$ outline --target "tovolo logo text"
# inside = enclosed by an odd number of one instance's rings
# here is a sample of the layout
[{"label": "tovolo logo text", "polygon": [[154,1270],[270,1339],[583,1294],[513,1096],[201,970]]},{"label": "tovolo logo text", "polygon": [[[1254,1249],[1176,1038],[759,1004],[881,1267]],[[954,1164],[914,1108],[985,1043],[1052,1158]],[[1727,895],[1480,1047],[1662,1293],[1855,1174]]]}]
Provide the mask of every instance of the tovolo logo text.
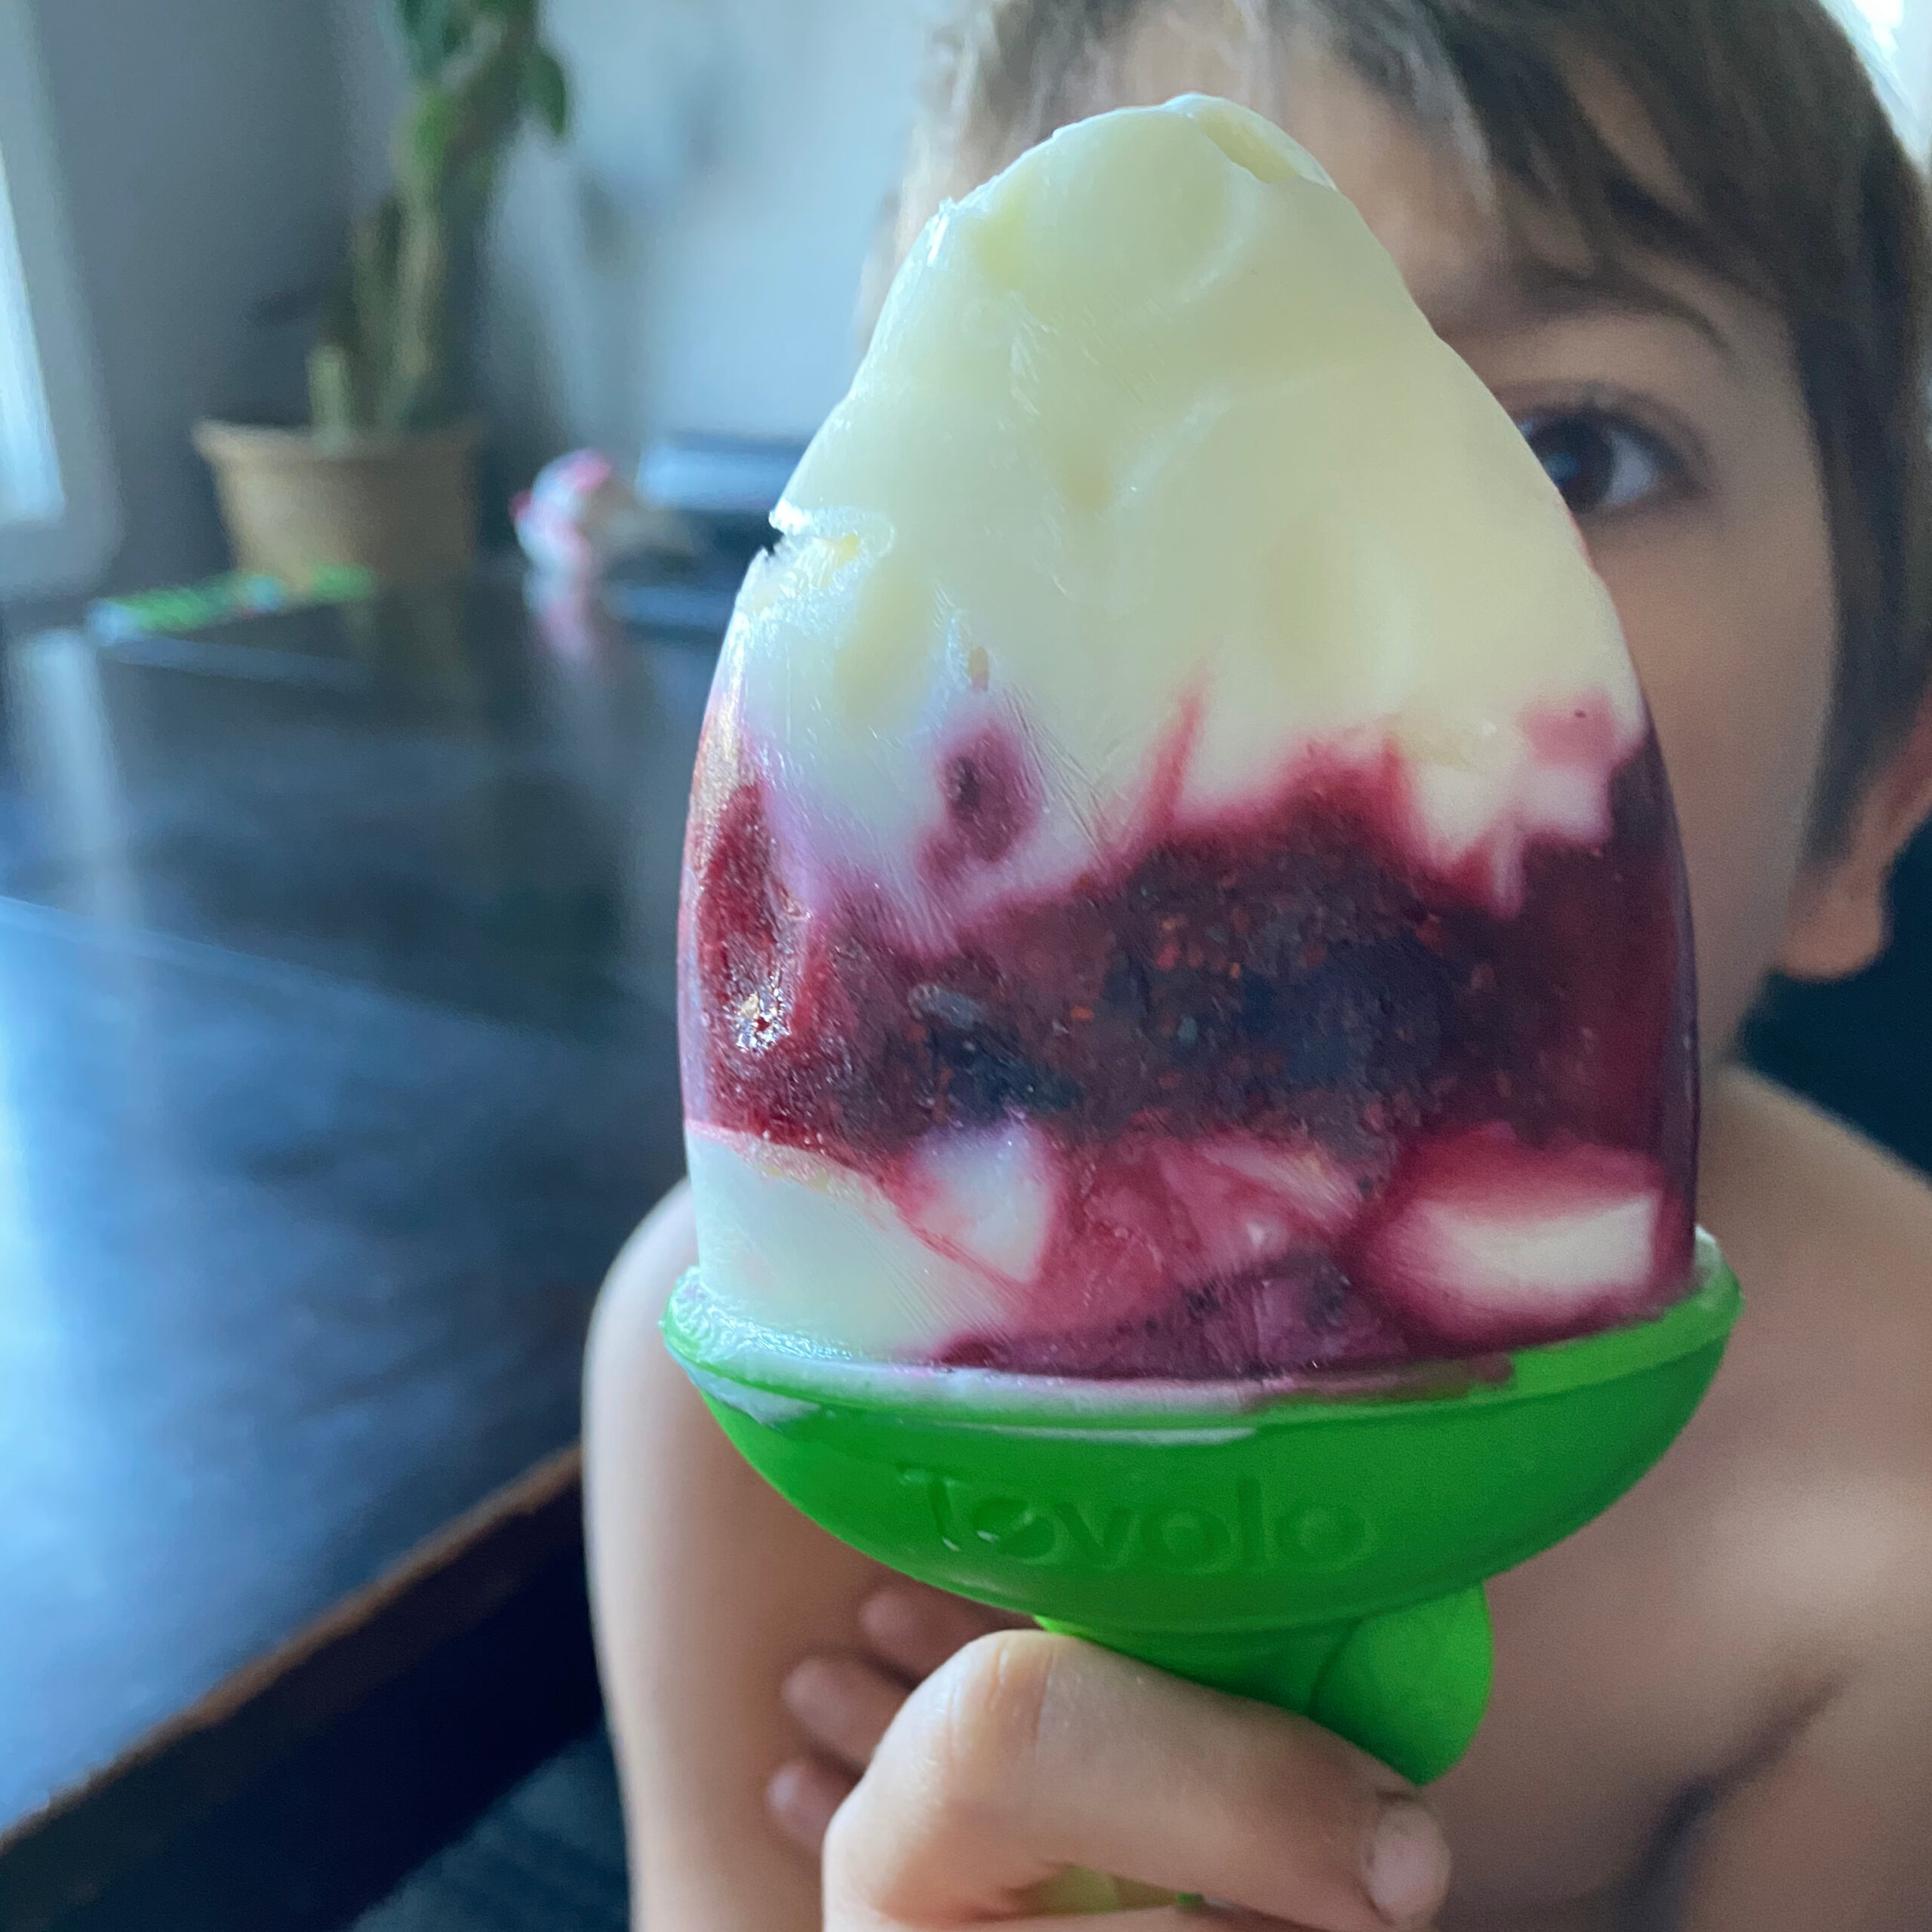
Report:
[{"label": "tovolo logo text", "polygon": [[940,1541],[954,1552],[983,1552],[1031,1566],[1108,1571],[1141,1563],[1183,1576],[1334,1574],[1351,1567],[1369,1555],[1377,1540],[1372,1527],[1360,1514],[1347,1508],[1272,1496],[1254,1478],[1238,1481],[1226,1507],[1137,1507],[1102,1500],[1078,1501],[1019,1497],[986,1489],[937,1469],[903,1466],[900,1480],[923,1492]]}]

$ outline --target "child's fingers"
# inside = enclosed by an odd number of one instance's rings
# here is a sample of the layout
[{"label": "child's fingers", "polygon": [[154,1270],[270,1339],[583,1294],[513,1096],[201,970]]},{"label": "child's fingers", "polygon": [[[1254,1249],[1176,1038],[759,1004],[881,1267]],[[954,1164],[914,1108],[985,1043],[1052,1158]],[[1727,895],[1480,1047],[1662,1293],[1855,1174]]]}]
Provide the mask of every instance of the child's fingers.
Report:
[{"label": "child's fingers", "polygon": [[766,1795],[768,1814],[785,1835],[815,1856],[820,1851],[831,1819],[856,1784],[854,1777],[817,1758],[803,1758],[787,1763],[769,1780]]},{"label": "child's fingers", "polygon": [[850,1657],[818,1657],[808,1660],[794,1669],[785,1681],[781,1694],[786,1709],[817,1746],[837,1762],[857,1773],[863,1771],[906,1696],[907,1687],[865,1660]]},{"label": "child's fingers", "polygon": [[1021,1620],[934,1589],[909,1583],[896,1583],[881,1588],[865,1602],[859,1616],[862,1632],[877,1656],[913,1684],[924,1678],[971,1641],[998,1629],[1024,1627]]},{"label": "child's fingers", "polygon": [[833,1820],[825,1846],[827,1928],[947,1927],[1025,1921],[1031,1892],[1072,1867],[1115,1873],[1168,1891],[1218,1899],[1275,1921],[1328,1932],[1374,1932],[1425,1924],[1446,1890],[1448,1856],[1435,1823],[1401,1779],[1315,1725],[1256,1703],[1216,1694],[1073,1639],[1017,1632],[976,1642],[912,1693],[859,1786]]}]

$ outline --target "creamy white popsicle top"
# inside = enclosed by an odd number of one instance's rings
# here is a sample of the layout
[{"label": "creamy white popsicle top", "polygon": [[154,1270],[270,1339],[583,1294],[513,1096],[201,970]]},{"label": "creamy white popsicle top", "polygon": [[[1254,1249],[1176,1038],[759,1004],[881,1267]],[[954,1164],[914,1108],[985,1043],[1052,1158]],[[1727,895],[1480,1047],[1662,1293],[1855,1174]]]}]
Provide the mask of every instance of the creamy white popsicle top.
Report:
[{"label": "creamy white popsicle top", "polygon": [[1509,417],[1414,306],[1390,258],[1307,154],[1266,121],[1226,103],[1195,97],[1068,127],[931,223],[897,278],[857,379],[806,454],[775,518],[783,540],[749,576],[724,649],[700,762],[688,856],[682,1015],[689,1143],[706,1292],[778,1336],[869,1359],[1192,1377],[1413,1359],[1573,1333],[1657,1306],[1686,1279],[1695,1103],[1682,883],[1660,764],[1614,612],[1558,493]]}]

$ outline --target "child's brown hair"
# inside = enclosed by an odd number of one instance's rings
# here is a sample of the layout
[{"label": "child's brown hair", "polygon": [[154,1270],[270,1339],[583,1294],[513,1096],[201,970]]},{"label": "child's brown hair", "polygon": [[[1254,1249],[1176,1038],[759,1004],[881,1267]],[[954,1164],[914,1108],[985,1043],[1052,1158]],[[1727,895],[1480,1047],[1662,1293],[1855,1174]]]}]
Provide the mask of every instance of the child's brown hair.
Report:
[{"label": "child's brown hair", "polygon": [[[1552,211],[1572,220],[1604,272],[1635,254],[1662,255],[1710,271],[1767,303],[1786,324],[1813,426],[1831,518],[1841,631],[1832,718],[1812,808],[1814,849],[1828,853],[1844,838],[1866,786],[1910,725],[1932,669],[1932,445],[1927,385],[1932,374],[1932,251],[1924,189],[1850,41],[1818,0],[1221,0],[1244,47],[1265,51],[1293,29],[1314,29],[1373,86],[1460,152],[1509,208]],[[943,194],[961,192],[1106,97],[1100,71],[1133,28],[1166,0],[977,0],[958,9],[937,35],[926,115],[913,146],[905,215],[922,217]],[[1687,196],[1673,206],[1641,181],[1605,140],[1579,94],[1585,78],[1620,87],[1642,109]],[[902,220],[892,253],[896,260],[912,239]]]}]

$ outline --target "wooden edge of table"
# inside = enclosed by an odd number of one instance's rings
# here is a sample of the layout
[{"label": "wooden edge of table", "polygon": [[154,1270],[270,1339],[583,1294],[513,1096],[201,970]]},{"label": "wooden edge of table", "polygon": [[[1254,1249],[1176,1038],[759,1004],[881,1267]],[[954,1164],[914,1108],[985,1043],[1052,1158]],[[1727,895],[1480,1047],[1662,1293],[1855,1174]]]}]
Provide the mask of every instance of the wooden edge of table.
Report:
[{"label": "wooden edge of table", "polygon": [[[583,1583],[580,1451],[572,1445],[478,1505],[277,1649],[232,1675],[193,1706],[0,1837],[0,1924],[14,1932],[134,1924],[250,1927],[251,1932],[339,1923],[349,1910],[429,1852],[542,1756],[594,1721],[597,1703]],[[358,1823],[374,1833],[366,1875],[352,1872]],[[358,1771],[349,1732],[379,1761]],[[392,1829],[400,1807],[418,1820],[414,1832]],[[156,1909],[171,1888],[177,1894],[170,1916]],[[478,1737],[494,1718],[503,1738]]]}]

